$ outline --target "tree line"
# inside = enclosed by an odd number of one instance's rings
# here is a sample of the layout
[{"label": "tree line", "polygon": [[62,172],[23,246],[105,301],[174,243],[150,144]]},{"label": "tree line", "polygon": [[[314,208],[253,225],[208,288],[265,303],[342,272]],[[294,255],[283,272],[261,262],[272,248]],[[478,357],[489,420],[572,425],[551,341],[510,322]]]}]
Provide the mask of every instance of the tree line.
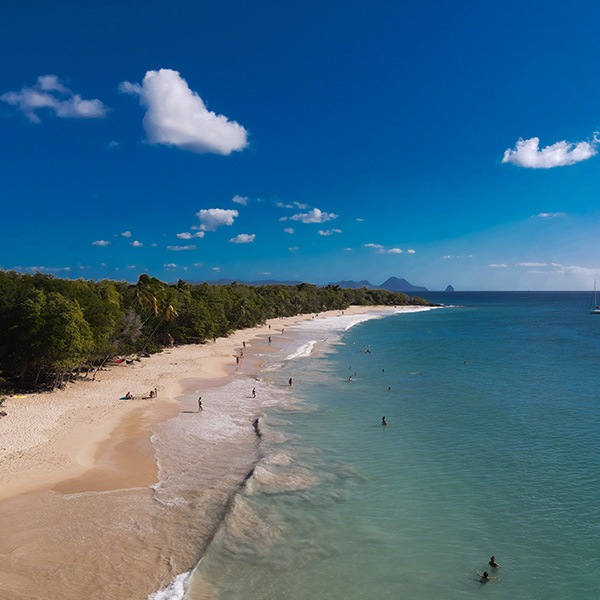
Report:
[{"label": "tree line", "polygon": [[250,286],[234,283],[227,285],[189,284],[182,280],[170,285],[143,273],[135,285],[122,281],[65,280],[37,272],[33,275],[10,271],[0,271],[0,386],[6,389],[52,389],[77,374],[103,364],[116,356],[155,352],[173,344],[199,343],[229,334],[235,330],[255,326],[271,318],[341,309],[354,305],[429,305],[428,301],[401,293],[377,289],[342,289],[338,286],[319,287],[311,284]]}]

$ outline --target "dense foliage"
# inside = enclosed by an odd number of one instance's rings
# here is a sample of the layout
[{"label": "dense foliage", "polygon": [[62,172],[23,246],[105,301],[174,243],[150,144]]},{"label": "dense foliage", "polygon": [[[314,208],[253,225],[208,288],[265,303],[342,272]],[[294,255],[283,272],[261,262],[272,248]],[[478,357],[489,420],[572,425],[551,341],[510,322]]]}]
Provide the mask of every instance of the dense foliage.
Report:
[{"label": "dense foliage", "polygon": [[55,387],[78,370],[101,364],[116,355],[158,351],[166,345],[198,342],[223,336],[235,330],[263,323],[270,318],[345,308],[351,305],[390,305],[429,304],[425,300],[386,290],[354,289],[341,289],[337,286],[320,287],[305,283],[294,286],[276,285],[250,286],[233,283],[225,286],[187,284],[183,281],[170,285],[142,274],[136,284],[106,280],[100,281],[66,280],[39,273],[32,275],[0,270],[0,376],[6,386],[17,388]]}]

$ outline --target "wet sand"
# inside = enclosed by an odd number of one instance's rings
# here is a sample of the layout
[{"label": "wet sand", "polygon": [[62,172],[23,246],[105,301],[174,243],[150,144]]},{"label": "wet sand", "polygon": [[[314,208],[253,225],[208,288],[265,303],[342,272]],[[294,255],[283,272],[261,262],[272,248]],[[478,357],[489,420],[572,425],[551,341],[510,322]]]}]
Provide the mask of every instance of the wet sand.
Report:
[{"label": "wet sand", "polygon": [[[164,520],[165,508],[151,486],[158,481],[158,470],[149,436],[155,428],[168,427],[170,418],[197,410],[197,405],[182,405],[174,399],[183,393],[193,394],[200,379],[203,387],[224,384],[237,368],[235,358],[245,340],[263,346],[268,335],[281,341],[281,330],[312,315],[271,320],[272,325],[239,331],[212,344],[174,348],[133,365],[119,366],[98,373],[95,381],[74,382],[66,390],[7,401],[8,416],[0,421],[0,514],[0,600],[42,599],[60,597],[64,600],[145,598],[196,563],[223,516],[224,510],[253,465],[256,442],[253,430],[240,439],[208,442],[198,447],[198,462],[207,468],[199,473],[205,486],[181,503],[169,507],[169,519]],[[228,406],[212,407],[207,419],[222,419],[235,414],[235,399]],[[157,386],[159,399],[126,401],[118,399],[128,391],[140,396]],[[370,312],[371,307],[351,307],[345,314]],[[320,316],[338,315],[338,310]]]}]

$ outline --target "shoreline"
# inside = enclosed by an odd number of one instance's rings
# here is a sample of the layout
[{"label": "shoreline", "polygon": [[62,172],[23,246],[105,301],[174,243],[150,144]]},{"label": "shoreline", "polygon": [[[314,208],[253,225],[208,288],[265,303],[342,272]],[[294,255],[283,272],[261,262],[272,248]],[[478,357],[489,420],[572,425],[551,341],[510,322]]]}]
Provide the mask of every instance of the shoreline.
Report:
[{"label": "shoreline", "polygon": [[[105,371],[99,371],[95,380],[83,379],[67,384],[66,389],[27,395],[25,398],[9,397],[3,408],[9,413],[0,420],[0,501],[30,492],[51,489],[60,482],[81,476],[94,467],[100,450],[122,423],[129,419],[135,419],[160,405],[166,417],[170,412],[167,407],[173,406],[172,416],[176,415],[177,397],[184,391],[186,379],[222,379],[236,372],[235,355],[242,344],[269,332],[269,325],[284,328],[312,318],[312,314],[272,319],[265,325],[237,331],[226,338],[220,338],[214,343],[174,347],[130,365],[115,364]],[[352,306],[344,312],[348,315],[365,313],[392,307]],[[158,388],[158,398],[150,400],[137,399],[154,387]],[[340,315],[340,310],[320,313],[319,318]],[[129,390],[136,396],[136,400],[120,400]]]},{"label": "shoreline", "polygon": [[[173,348],[131,365],[114,367],[98,373],[95,381],[83,380],[70,384],[65,390],[10,399],[6,407],[9,415],[0,421],[0,511],[3,522],[9,524],[0,543],[0,554],[6,558],[0,590],[12,593],[14,598],[20,598],[16,591],[22,582],[17,573],[46,561],[41,549],[51,550],[65,525],[58,524],[40,538],[39,520],[50,520],[40,512],[40,507],[50,502],[52,512],[68,525],[70,517],[57,499],[85,497],[82,516],[77,517],[82,532],[99,526],[100,514],[115,514],[106,508],[126,492],[147,498],[148,516],[152,510],[152,486],[158,482],[158,464],[150,438],[155,428],[166,426],[171,419],[183,413],[196,411],[189,398],[183,403],[176,397],[195,393],[189,383],[201,383],[202,389],[224,385],[234,380],[234,374],[247,372],[243,359],[237,367],[235,358],[246,341],[256,349],[267,350],[265,340],[269,335],[276,336],[276,342],[287,341],[280,333],[281,329],[312,318],[312,314],[272,319],[266,325],[239,331],[214,343]],[[158,387],[158,400],[119,400],[128,390],[137,395]],[[347,315],[386,311],[397,312],[393,307],[374,307],[354,306],[342,312]],[[93,557],[104,548],[99,538],[97,547],[92,540],[82,545]],[[171,575],[170,570],[154,565],[155,576],[162,582]],[[42,588],[54,578],[40,572],[33,583]],[[260,361],[250,355],[245,361],[249,371],[260,367]],[[210,411],[218,419],[223,408],[211,405]],[[339,316],[342,310],[320,313],[319,317]],[[82,589],[78,588],[64,598],[80,598]],[[105,568],[93,562],[92,568],[104,573]],[[103,492],[115,492],[111,501]],[[149,592],[158,589],[149,581]],[[216,474],[207,474],[207,481]],[[86,568],[83,562],[78,568]]]}]

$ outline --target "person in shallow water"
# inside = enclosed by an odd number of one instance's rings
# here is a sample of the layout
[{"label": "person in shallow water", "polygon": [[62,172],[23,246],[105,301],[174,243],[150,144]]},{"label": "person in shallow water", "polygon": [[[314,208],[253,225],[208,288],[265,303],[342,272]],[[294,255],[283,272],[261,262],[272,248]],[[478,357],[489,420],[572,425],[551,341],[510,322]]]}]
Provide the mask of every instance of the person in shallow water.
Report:
[{"label": "person in shallow water", "polygon": [[477,575],[480,577],[480,581],[481,583],[485,583],[488,581],[493,579],[497,579],[499,577],[490,577],[487,571],[484,571],[481,575],[478,571]]},{"label": "person in shallow water", "polygon": [[384,426],[388,425],[387,424],[385,416],[383,416],[382,419],[381,425]]},{"label": "person in shallow water", "polygon": [[491,556],[490,560],[488,564],[493,568],[501,568],[501,564],[500,566],[495,560],[495,556]]}]

